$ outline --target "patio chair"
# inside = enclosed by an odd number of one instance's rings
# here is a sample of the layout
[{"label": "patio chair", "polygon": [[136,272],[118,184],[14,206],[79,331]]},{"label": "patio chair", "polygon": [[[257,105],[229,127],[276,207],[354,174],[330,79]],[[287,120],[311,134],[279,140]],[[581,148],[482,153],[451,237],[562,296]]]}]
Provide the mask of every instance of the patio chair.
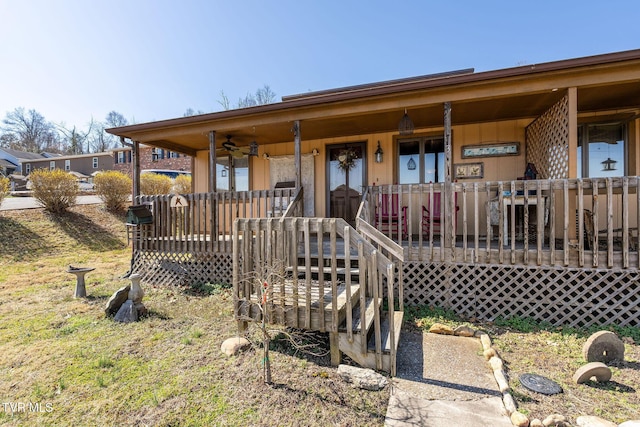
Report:
[{"label": "patio chair", "polygon": [[[423,235],[428,235],[430,232],[431,224],[433,224],[435,234],[441,232],[442,220],[442,211],[441,206],[442,198],[440,192],[433,192],[433,207],[430,206],[430,199],[427,200],[427,205],[422,207],[422,213],[421,226]],[[457,193],[454,193],[454,198],[455,212],[459,211],[459,206],[457,204]],[[457,225],[457,214],[453,215],[454,222],[454,231]]]},{"label": "patio chair", "polygon": [[398,234],[398,228],[401,227],[402,236],[406,236],[407,229],[406,222],[406,206],[400,207],[399,202],[399,194],[381,194],[379,198],[379,203],[375,210],[375,225],[377,229],[386,234]]}]

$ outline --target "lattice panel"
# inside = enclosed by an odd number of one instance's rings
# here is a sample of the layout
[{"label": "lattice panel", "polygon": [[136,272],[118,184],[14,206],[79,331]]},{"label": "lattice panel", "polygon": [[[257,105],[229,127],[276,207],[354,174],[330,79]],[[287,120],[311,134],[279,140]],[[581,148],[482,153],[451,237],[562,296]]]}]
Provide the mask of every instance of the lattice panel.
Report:
[{"label": "lattice panel", "polygon": [[535,164],[538,173],[538,179],[559,179],[568,178],[569,144],[569,99],[567,94],[526,128],[526,152],[527,162]]},{"label": "lattice panel", "polygon": [[195,255],[183,253],[171,253],[138,251],[134,261],[133,271],[142,275],[142,281],[155,285],[189,285],[201,283],[232,283],[232,255],[223,253],[213,254],[199,254]]},{"label": "lattice panel", "polygon": [[405,302],[410,305],[431,305],[451,309],[461,315],[486,320],[494,320],[499,317],[520,316],[548,322],[555,325],[586,326],[611,324],[640,326],[640,297],[638,281],[640,276],[637,271],[588,270],[541,267],[527,267],[461,264],[435,264],[405,263]]}]

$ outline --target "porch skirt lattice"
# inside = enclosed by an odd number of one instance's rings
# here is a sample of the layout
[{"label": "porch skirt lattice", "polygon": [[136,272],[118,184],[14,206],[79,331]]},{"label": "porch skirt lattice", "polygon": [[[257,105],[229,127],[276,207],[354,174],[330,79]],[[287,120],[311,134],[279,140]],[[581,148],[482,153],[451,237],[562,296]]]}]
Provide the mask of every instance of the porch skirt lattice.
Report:
[{"label": "porch skirt lattice", "polygon": [[431,263],[404,263],[405,302],[409,305],[427,305],[450,309],[460,315],[481,320],[493,321],[499,318],[522,317],[548,322],[554,325],[585,326],[614,324],[640,326],[640,295],[638,281],[640,274],[636,271],[554,268],[550,267],[518,267],[514,266]]}]

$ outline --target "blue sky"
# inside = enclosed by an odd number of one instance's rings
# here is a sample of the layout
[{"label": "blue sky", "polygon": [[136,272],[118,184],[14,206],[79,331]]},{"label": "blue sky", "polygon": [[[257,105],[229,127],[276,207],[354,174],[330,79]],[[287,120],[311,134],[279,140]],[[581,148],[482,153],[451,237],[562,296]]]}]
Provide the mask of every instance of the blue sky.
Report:
[{"label": "blue sky", "polygon": [[45,0],[0,0],[0,119],[16,107],[38,110],[48,120],[82,128],[93,118],[102,121],[111,109],[138,123],[182,116],[188,107],[207,112],[220,110],[220,93],[223,89],[232,102],[267,83],[279,98],[286,95],[467,68],[483,71],[640,48],[640,4],[637,0],[617,1],[469,1],[331,1],[253,1]]}]

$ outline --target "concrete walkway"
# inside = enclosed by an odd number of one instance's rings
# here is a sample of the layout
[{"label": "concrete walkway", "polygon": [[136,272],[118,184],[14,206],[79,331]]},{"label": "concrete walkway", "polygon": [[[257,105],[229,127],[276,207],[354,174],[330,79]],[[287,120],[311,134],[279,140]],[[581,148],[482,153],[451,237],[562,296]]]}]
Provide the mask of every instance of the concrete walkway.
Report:
[{"label": "concrete walkway", "polygon": [[[9,198],[5,198],[0,205],[0,211],[16,210],[25,209],[41,208],[41,206],[34,197],[11,197]],[[77,197],[76,204],[80,205],[87,204],[98,204],[103,202],[97,195],[81,195]]]},{"label": "concrete walkway", "polygon": [[511,427],[512,425],[502,403],[502,396],[488,364],[482,356],[482,346],[479,339],[459,337],[427,333],[418,333],[402,332],[397,361],[397,376],[393,381],[393,387],[384,425],[391,427],[403,426],[446,427],[480,427],[484,426],[501,427]]}]

